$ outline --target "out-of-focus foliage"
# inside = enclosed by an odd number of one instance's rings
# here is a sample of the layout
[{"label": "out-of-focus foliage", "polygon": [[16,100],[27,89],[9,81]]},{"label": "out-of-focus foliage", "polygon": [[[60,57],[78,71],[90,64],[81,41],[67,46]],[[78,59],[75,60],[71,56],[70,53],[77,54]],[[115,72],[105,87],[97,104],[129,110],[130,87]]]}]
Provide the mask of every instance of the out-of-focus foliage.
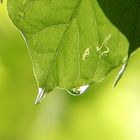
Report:
[{"label": "out-of-focus foliage", "polygon": [[86,93],[79,97],[74,97],[60,91],[56,91],[48,96],[39,106],[34,106],[34,101],[37,87],[33,76],[31,64],[27,49],[21,36],[17,30],[10,21],[6,12],[5,5],[5,1],[1,7],[0,5],[0,140],[80,140],[139,140],[140,138],[140,79],[139,71],[140,69],[140,51],[137,51],[135,55],[131,59],[126,72],[118,87],[114,89],[111,88],[113,80],[118,70],[118,69],[112,72],[107,79],[94,87],[92,85]]}]

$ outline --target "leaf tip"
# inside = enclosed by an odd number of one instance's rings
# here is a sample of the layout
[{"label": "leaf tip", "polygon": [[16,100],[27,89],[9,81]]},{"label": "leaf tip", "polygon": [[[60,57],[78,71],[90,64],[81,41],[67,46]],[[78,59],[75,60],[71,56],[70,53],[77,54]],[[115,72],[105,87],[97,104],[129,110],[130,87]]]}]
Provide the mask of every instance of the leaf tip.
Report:
[{"label": "leaf tip", "polygon": [[128,63],[128,59],[127,58],[124,64],[123,64],[121,69],[118,74],[114,82],[113,87],[114,88],[115,88],[122,77],[126,69]]},{"label": "leaf tip", "polygon": [[39,104],[45,97],[45,90],[41,88],[39,88],[37,97],[35,101],[35,105]]}]

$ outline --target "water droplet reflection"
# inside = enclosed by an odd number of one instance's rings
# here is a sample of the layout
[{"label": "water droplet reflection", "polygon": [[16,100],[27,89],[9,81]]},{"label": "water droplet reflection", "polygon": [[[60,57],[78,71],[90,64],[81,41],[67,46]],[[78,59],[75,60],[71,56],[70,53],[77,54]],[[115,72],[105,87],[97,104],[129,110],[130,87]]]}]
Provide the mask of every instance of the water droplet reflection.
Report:
[{"label": "water droplet reflection", "polygon": [[128,64],[128,60],[129,60],[128,58],[124,64],[123,64],[121,69],[118,74],[115,80],[113,87],[117,87],[116,86],[122,77],[125,71]]},{"label": "water droplet reflection", "polygon": [[81,95],[88,89],[89,85],[85,85],[85,86],[76,87],[70,90],[66,90],[69,91],[67,92],[74,96],[78,96]]},{"label": "water droplet reflection", "polygon": [[38,94],[36,100],[35,99],[35,104],[39,104],[44,98],[46,96],[45,91],[44,89],[40,88],[38,90]]}]

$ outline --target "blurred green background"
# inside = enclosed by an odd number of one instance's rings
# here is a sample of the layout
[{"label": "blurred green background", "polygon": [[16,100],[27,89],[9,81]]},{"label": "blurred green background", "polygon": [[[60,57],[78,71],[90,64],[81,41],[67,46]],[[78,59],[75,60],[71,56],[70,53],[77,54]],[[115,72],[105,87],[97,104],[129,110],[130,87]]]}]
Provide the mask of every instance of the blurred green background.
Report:
[{"label": "blurred green background", "polygon": [[120,68],[117,69],[110,73],[106,79],[99,84],[91,86],[86,93],[79,97],[74,97],[63,91],[58,90],[48,95],[40,105],[33,105],[37,94],[37,86],[32,71],[32,67],[27,48],[22,37],[19,32],[14,26],[8,17],[5,1],[0,7],[0,140],[140,140],[140,73],[139,75],[140,67],[140,52],[139,50],[132,56],[129,64],[124,76],[123,77],[116,88],[112,88],[114,80]]}]

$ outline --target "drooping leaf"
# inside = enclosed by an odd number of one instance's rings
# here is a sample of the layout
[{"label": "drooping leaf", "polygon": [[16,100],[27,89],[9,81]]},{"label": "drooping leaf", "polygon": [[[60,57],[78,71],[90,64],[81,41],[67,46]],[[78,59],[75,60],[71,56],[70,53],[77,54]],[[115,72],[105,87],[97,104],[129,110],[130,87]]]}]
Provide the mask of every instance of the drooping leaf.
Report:
[{"label": "drooping leaf", "polygon": [[32,60],[34,72],[40,91],[40,96],[37,98],[42,98],[44,92],[49,92],[57,87],[68,90],[74,88],[100,82],[112,70],[122,64],[124,64],[128,54],[136,49],[139,45],[139,23],[140,17],[139,0],[130,0],[129,2],[118,0],[116,1],[110,0],[44,0],[8,0],[8,13],[16,27],[21,31],[27,43]]}]

